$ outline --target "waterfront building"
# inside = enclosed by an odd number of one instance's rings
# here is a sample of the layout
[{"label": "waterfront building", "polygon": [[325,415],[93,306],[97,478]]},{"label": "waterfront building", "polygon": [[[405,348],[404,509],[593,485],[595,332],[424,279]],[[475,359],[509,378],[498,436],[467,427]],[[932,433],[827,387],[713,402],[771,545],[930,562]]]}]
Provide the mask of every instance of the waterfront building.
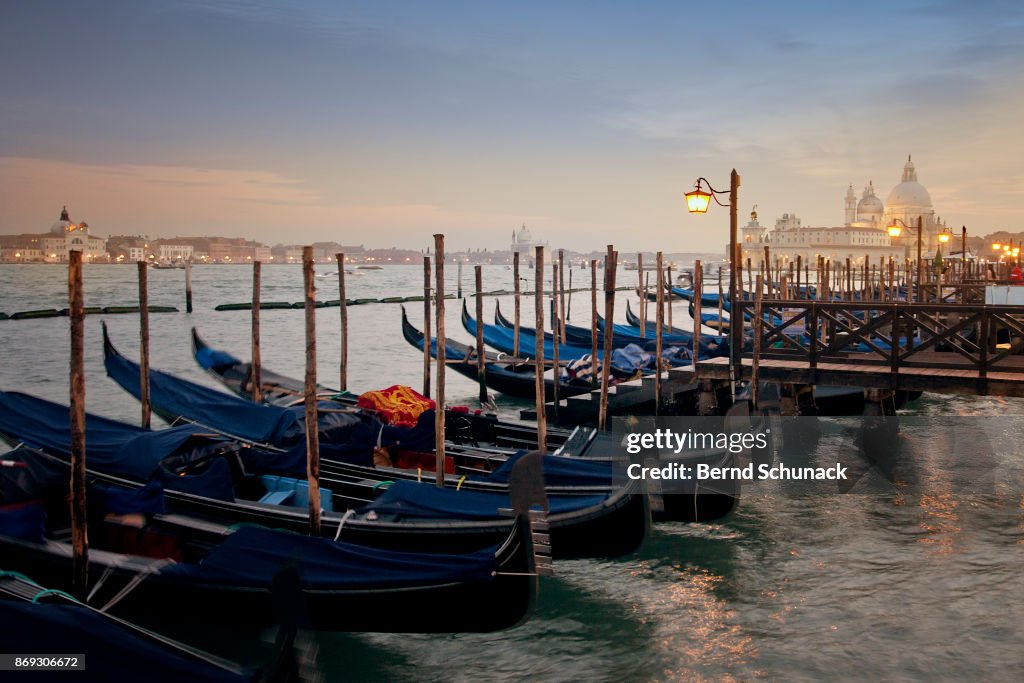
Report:
[{"label": "waterfront building", "polygon": [[49,262],[67,262],[70,250],[82,251],[84,261],[107,260],[106,245],[106,239],[90,235],[90,226],[84,221],[76,224],[70,220],[68,211],[65,205],[58,220],[51,227],[49,232],[42,238],[42,248],[45,260]]},{"label": "waterfront building", "polygon": [[[849,259],[852,264],[863,265],[866,256],[872,264],[891,257],[898,261],[916,256],[918,218],[922,223],[922,253],[925,258],[933,258],[938,243],[937,235],[947,227],[936,215],[928,191],[918,182],[916,169],[909,155],[900,182],[891,190],[885,203],[876,195],[872,180],[867,183],[858,200],[852,185],[848,187],[844,200],[844,221],[842,226],[811,227],[803,225],[795,213],[784,213],[771,230],[759,223],[755,205],[748,223],[741,228],[739,237],[744,264],[748,257],[755,268],[763,258],[765,245],[769,247],[773,262],[778,258],[785,264],[796,261],[798,256],[813,268],[819,256],[836,263]],[[906,224],[898,238],[889,237],[887,228],[896,218]]]},{"label": "waterfront building", "polygon": [[535,247],[541,246],[548,250],[549,243],[535,240],[530,230],[523,224],[518,231],[513,230],[510,251],[513,253],[520,253],[532,258],[535,254]]},{"label": "waterfront building", "polygon": [[194,253],[194,246],[190,244],[176,244],[162,243],[158,245],[158,252],[157,257],[159,261],[164,262],[187,261],[192,260]]}]

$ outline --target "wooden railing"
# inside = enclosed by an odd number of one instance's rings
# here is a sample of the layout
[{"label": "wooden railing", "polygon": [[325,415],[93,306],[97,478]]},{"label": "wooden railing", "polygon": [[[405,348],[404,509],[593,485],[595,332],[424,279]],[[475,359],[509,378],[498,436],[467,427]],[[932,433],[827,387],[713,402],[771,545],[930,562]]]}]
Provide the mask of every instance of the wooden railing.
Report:
[{"label": "wooden railing", "polygon": [[[811,370],[824,363],[864,364],[886,369],[895,374],[906,367],[924,367],[954,370],[975,369],[983,379],[989,371],[1024,373],[1024,363],[1011,361],[1011,357],[1024,350],[1024,308],[1016,306],[996,306],[938,303],[872,302],[822,302],[769,299],[760,300],[761,316],[754,313],[757,302],[739,302],[744,313],[752,316],[759,358],[804,361]],[[997,345],[997,330],[1004,343]]]}]

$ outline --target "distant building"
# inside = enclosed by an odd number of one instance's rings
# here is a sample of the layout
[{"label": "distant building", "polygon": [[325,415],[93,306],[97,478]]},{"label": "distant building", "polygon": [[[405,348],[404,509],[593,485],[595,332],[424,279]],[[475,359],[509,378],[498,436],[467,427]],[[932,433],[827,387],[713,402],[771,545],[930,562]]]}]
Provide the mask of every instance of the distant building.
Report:
[{"label": "distant building", "polygon": [[[922,223],[922,255],[931,259],[938,244],[937,235],[948,228],[936,217],[928,191],[917,182],[916,169],[908,156],[901,182],[890,192],[886,205],[877,197],[872,182],[868,183],[858,201],[851,184],[846,193],[844,208],[844,225],[836,227],[804,227],[796,214],[785,213],[770,231],[758,222],[756,207],[748,224],[741,228],[739,237],[744,264],[748,258],[755,269],[764,257],[764,247],[769,246],[772,260],[778,259],[785,264],[799,259],[813,267],[820,256],[837,263],[850,259],[851,264],[862,265],[866,256],[872,264],[891,257],[897,260],[916,256],[918,218]],[[898,238],[889,237],[887,227],[897,219],[906,224]]]},{"label": "distant building", "polygon": [[523,224],[518,231],[513,230],[510,252],[524,254],[531,257],[535,255],[535,247],[540,246],[548,249],[548,243],[535,240],[530,230]]},{"label": "distant building", "polygon": [[106,239],[90,235],[89,225],[85,222],[75,224],[70,220],[68,211],[65,205],[58,220],[51,227],[49,233],[42,238],[42,248],[45,260],[52,262],[67,262],[70,250],[82,251],[84,261],[107,260],[106,245]]},{"label": "distant building", "polygon": [[192,260],[194,253],[194,246],[190,244],[168,244],[159,244],[158,249],[157,258],[161,261],[187,261]]}]

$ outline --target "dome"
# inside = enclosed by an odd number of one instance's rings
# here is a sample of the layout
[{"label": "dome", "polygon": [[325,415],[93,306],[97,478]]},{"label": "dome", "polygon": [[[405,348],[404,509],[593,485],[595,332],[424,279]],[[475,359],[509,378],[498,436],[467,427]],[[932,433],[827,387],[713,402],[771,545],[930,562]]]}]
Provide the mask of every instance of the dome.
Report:
[{"label": "dome", "polygon": [[882,214],[884,210],[881,200],[876,196],[873,185],[873,182],[869,181],[869,184],[865,188],[862,197],[857,206],[857,216]]},{"label": "dome", "polygon": [[860,200],[857,207],[857,211],[858,215],[871,214],[879,214],[883,213],[884,208],[880,199],[876,196],[870,196]]},{"label": "dome", "polygon": [[72,225],[66,206],[64,206],[57,222],[52,225],[50,229],[50,234],[64,234],[69,226]]},{"label": "dome", "polygon": [[932,202],[929,192],[917,180],[916,170],[909,156],[905,165],[901,183],[894,187],[888,197],[886,204],[890,211],[895,212],[900,209],[932,209]]}]

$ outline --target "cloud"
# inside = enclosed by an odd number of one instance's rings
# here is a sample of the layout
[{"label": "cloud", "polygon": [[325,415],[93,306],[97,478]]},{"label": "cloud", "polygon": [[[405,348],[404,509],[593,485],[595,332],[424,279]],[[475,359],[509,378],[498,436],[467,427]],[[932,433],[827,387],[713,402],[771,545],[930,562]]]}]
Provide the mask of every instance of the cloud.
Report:
[{"label": "cloud", "polygon": [[503,244],[506,233],[525,219],[536,220],[540,217],[458,210],[424,203],[392,203],[370,204],[338,201],[310,188],[304,180],[267,171],[122,164],[105,166],[19,157],[0,157],[0,233],[45,231],[62,204],[67,204],[74,218],[87,220],[97,234],[144,234],[152,237],[212,234],[249,237],[269,243],[298,243],[322,240],[361,241],[373,246],[423,245],[435,231],[448,231],[465,246],[478,246],[481,241],[471,238],[481,230],[500,235]]}]

